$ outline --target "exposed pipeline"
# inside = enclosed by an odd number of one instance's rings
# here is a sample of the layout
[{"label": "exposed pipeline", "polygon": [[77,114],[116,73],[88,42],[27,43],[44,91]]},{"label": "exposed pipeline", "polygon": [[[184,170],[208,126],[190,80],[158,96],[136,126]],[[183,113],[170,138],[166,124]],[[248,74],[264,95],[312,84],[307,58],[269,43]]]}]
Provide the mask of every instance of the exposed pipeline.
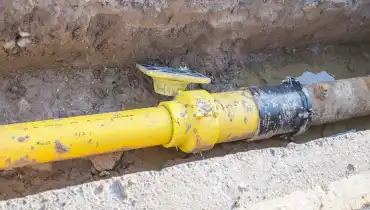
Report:
[{"label": "exposed pipeline", "polygon": [[84,116],[6,125],[0,126],[1,145],[0,162],[0,169],[19,167],[32,164],[63,160],[116,151],[123,151],[160,145],[167,147],[176,147],[185,152],[196,152],[212,149],[215,144],[239,140],[245,140],[250,141],[268,138],[278,135],[295,135],[305,132],[309,126],[322,124],[370,114],[370,77],[363,77],[306,85],[302,85],[292,77],[281,84],[272,86],[249,87],[235,91],[210,94],[206,90],[180,91],[173,101],[160,102],[159,107]]}]

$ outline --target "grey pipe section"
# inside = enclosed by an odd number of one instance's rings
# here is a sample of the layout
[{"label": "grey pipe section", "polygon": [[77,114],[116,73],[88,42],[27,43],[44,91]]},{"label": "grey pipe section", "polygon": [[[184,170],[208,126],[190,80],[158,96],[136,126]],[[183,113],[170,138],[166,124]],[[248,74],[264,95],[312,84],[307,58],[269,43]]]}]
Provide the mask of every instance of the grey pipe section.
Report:
[{"label": "grey pipe section", "polygon": [[304,86],[308,91],[311,97],[312,103],[312,118],[311,125],[317,125],[334,122],[351,118],[356,117],[370,115],[370,76],[362,77],[339,80],[331,82],[320,83],[307,85]]}]

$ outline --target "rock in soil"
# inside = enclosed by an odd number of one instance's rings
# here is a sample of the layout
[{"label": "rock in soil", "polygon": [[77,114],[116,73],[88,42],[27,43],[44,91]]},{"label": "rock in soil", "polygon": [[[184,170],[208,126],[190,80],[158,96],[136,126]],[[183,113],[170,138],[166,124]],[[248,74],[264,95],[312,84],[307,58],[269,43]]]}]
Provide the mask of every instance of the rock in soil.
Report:
[{"label": "rock in soil", "polygon": [[112,170],[116,165],[120,159],[123,153],[124,152],[115,152],[113,153],[104,154],[90,157],[89,158],[91,162],[92,162],[93,166],[96,170],[101,172],[102,171]]}]

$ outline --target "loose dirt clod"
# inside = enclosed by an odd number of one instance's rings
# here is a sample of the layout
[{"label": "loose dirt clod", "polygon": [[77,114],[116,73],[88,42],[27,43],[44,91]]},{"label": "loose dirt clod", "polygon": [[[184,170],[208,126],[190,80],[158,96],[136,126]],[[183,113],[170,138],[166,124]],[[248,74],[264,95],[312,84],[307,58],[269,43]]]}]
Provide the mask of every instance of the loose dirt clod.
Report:
[{"label": "loose dirt clod", "polygon": [[20,101],[19,99],[18,106],[21,111],[27,111],[31,109],[31,106],[29,102],[24,98],[23,97]]},{"label": "loose dirt clod", "polygon": [[68,152],[70,150],[69,147],[68,147],[62,143],[58,140],[56,140],[55,143],[56,152],[60,154]]},{"label": "loose dirt clod", "polygon": [[89,159],[92,163],[94,167],[97,171],[101,171],[112,170],[116,165],[119,160],[120,160],[123,153],[124,152],[117,152],[113,153],[105,154],[89,157]]},{"label": "loose dirt clod", "polygon": [[3,46],[4,49],[9,50],[13,49],[16,45],[16,42],[13,40],[10,41],[5,43]]},{"label": "loose dirt clod", "polygon": [[31,39],[22,37],[23,38],[21,38],[17,41],[17,45],[21,48],[25,48],[32,43],[32,40]]},{"label": "loose dirt clod", "polygon": [[31,36],[30,33],[24,31],[20,31],[19,34],[20,37],[30,37]]}]

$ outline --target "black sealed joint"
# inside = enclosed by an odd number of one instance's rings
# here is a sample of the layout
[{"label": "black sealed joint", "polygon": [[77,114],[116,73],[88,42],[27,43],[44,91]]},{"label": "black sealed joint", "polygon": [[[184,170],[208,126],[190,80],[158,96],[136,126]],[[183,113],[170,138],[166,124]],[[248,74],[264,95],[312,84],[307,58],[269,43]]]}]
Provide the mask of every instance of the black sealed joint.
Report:
[{"label": "black sealed joint", "polygon": [[311,121],[312,111],[312,107],[310,95],[306,89],[294,78],[289,78],[282,83],[282,84],[271,86],[250,87],[248,88],[253,96],[259,110],[260,121],[257,139],[269,138],[276,135],[280,135],[284,134],[295,135],[302,133],[307,130]]}]

